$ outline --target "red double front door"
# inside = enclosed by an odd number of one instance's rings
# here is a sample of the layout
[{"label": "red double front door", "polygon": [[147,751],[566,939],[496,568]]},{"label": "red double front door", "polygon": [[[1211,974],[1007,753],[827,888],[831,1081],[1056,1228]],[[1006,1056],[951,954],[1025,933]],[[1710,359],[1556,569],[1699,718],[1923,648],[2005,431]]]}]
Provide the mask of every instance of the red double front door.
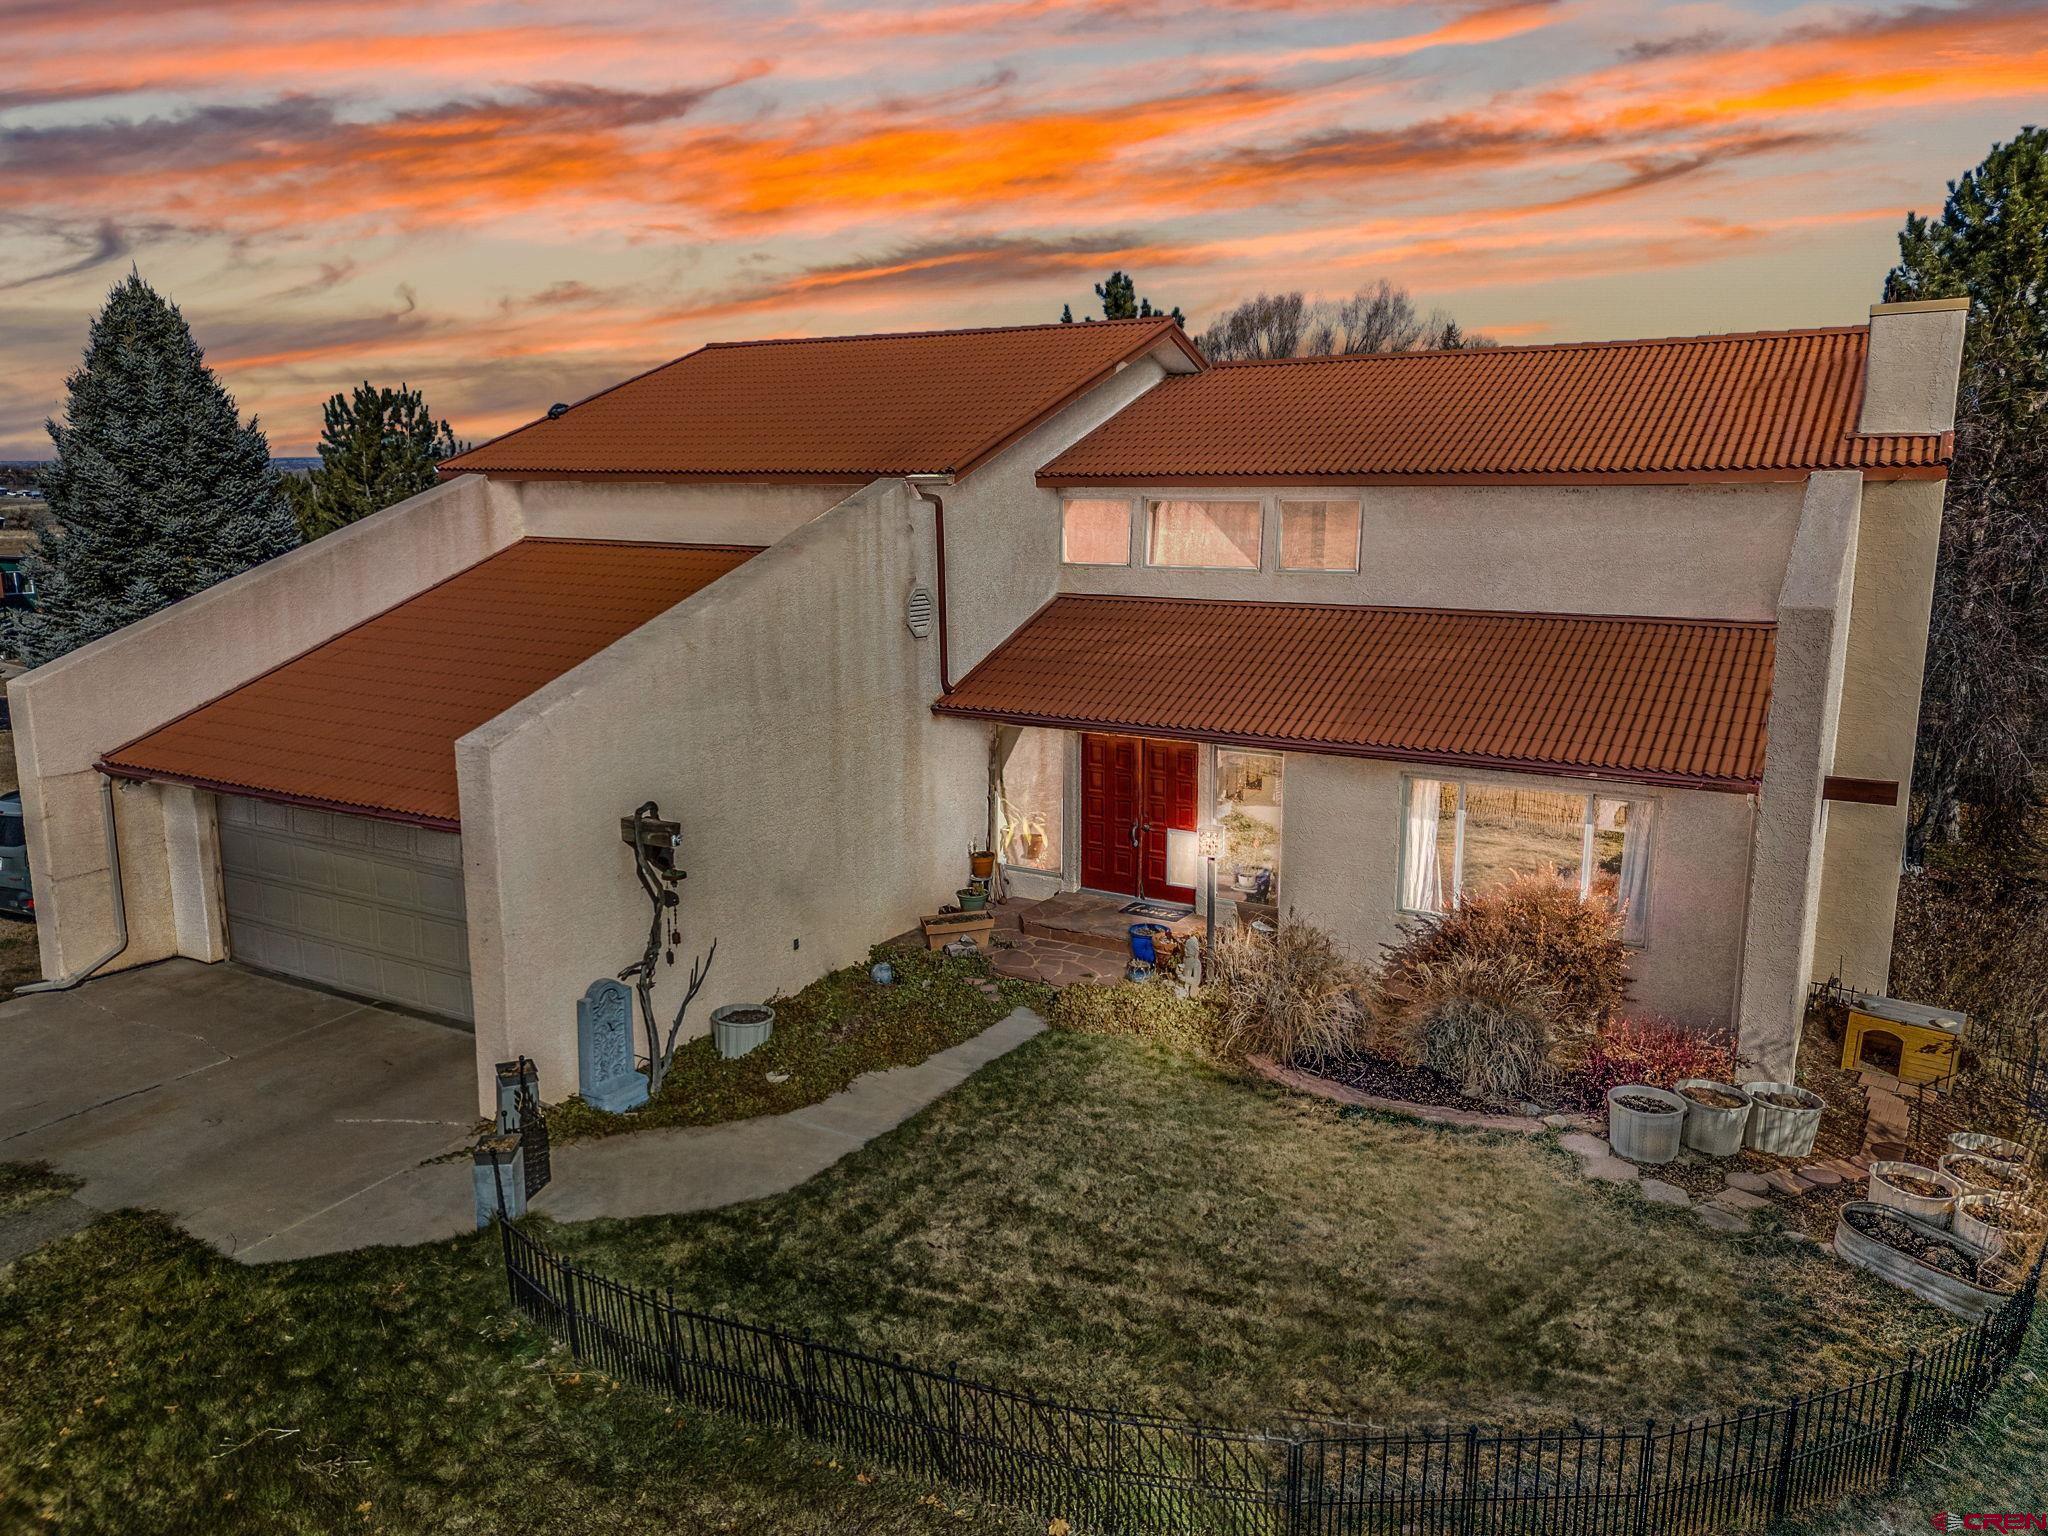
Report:
[{"label": "red double front door", "polygon": [[1193,902],[1193,887],[1167,884],[1167,830],[1196,827],[1199,771],[1196,744],[1134,737],[1087,734],[1082,737],[1082,884],[1087,888],[1173,902]]}]

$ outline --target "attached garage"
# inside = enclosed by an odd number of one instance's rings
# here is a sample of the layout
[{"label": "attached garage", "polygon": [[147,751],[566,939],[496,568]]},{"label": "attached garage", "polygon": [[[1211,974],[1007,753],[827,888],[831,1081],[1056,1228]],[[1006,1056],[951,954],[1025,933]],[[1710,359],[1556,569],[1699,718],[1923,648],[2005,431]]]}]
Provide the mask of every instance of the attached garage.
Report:
[{"label": "attached garage", "polygon": [[460,836],[426,827],[223,794],[218,798],[221,865],[231,955],[245,963],[355,994],[466,1022],[473,1018],[464,909]]}]

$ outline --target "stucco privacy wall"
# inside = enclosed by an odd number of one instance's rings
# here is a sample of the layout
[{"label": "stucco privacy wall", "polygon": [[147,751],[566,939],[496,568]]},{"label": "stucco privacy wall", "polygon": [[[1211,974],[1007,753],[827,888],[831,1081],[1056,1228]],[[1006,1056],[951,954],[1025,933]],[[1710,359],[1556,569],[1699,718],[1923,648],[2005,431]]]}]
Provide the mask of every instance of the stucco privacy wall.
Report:
[{"label": "stucco privacy wall", "polygon": [[986,732],[930,713],[938,689],[936,637],[914,638],[903,619],[910,586],[933,581],[929,508],[898,480],[874,483],[457,743],[481,1106],[491,1104],[490,1064],[523,1051],[537,1060],[546,1097],[576,1090],[574,1002],[586,985],[639,957],[649,913],[619,834],[619,818],[650,798],[683,824],[679,967],[664,971],[655,1002],[665,1015],[681,997],[689,959],[718,940],[715,968],[688,1021],[701,1034],[712,1007],[794,989],[903,928],[960,879],[966,848],[983,826]]},{"label": "stucco privacy wall", "polygon": [[1838,776],[1897,781],[1900,790],[1896,807],[1831,802],[1826,817],[1824,868],[1811,966],[1817,980],[1836,973],[1853,985],[1882,992],[1888,979],[1908,810],[1944,489],[1942,482],[1867,482],[1863,488],[1845,674],[1831,771]]},{"label": "stucco privacy wall", "polygon": [[[1700,487],[1271,487],[1073,491],[1068,494],[1133,500],[1131,567],[1060,567],[1059,590],[1069,592],[1626,614],[1751,620],[1772,618],[1798,518],[1802,488],[1798,483]],[[1265,514],[1261,572],[1145,568],[1144,502],[1173,495],[1201,499],[1263,499]],[[1363,531],[1359,572],[1281,572],[1278,501],[1326,496],[1359,499]]]},{"label": "stucco privacy wall", "polygon": [[[1631,1005],[1699,1027],[1728,1026],[1733,1019],[1741,956],[1743,907],[1753,802],[1747,796],[1518,775],[1465,774],[1466,780],[1627,796],[1653,804],[1649,929],[1645,945],[1631,952]],[[1285,902],[1290,913],[1333,932],[1359,959],[1371,962],[1400,934],[1399,890],[1404,776],[1437,776],[1444,771],[1323,755],[1288,754],[1285,763]]]},{"label": "stucco privacy wall", "polygon": [[515,518],[523,536],[708,544],[769,544],[833,506],[858,487],[855,483],[833,485],[719,482],[672,483],[583,479],[492,479],[488,483],[491,502]]},{"label": "stucco privacy wall", "polygon": [[[517,521],[476,481],[458,479],[239,575],[9,682],[44,975],[55,977],[91,961],[112,941],[113,926],[95,761],[102,755],[489,555],[518,537]],[[142,784],[116,794],[130,935],[127,950],[108,967],[116,970],[182,953],[210,961],[222,955],[211,809],[187,792]]]},{"label": "stucco privacy wall", "polygon": [[1769,1078],[1789,1079],[1796,1061],[1805,990],[1813,968],[1823,872],[1823,837],[1828,815],[1822,784],[1833,768],[1849,641],[1863,487],[1859,473],[1843,470],[1810,476],[1797,540],[1786,571],[1779,607],[1768,740],[1748,894],[1738,1023],[1743,1059]]}]

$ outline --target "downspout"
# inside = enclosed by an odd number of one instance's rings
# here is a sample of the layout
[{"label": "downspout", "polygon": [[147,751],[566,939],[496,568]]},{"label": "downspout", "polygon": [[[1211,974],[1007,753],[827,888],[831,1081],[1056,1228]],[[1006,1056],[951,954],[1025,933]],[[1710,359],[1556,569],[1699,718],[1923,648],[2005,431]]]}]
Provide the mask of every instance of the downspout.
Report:
[{"label": "downspout", "polygon": [[951,475],[911,475],[904,478],[918,496],[932,506],[934,513],[937,627],[941,696],[951,693],[949,658],[949,622],[946,579],[945,510],[942,499],[927,489],[927,485],[951,485]]},{"label": "downspout", "polygon": [[115,935],[111,946],[84,968],[62,978],[29,983],[13,989],[15,995],[56,992],[72,989],[88,979],[127,948],[129,939],[114,804],[114,784],[112,776],[101,774],[101,797]]}]

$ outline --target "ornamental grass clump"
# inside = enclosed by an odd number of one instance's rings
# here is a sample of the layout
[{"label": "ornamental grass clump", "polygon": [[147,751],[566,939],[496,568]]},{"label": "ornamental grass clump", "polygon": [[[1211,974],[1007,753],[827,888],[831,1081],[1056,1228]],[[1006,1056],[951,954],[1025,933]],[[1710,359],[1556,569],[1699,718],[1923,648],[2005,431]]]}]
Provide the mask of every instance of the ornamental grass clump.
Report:
[{"label": "ornamental grass clump", "polygon": [[1229,1062],[1241,1055],[1226,1034],[1218,1006],[1204,997],[1182,997],[1167,985],[1120,982],[1107,984],[1078,983],[1061,988],[1055,995],[1049,1021],[1054,1028],[1082,1033],[1137,1038],[1168,1049],[1214,1061]]},{"label": "ornamental grass clump", "polygon": [[1549,1047],[1551,1070],[1569,1077],[1582,1071],[1602,1031],[1620,1012],[1627,993],[1627,953],[1619,915],[1605,901],[1582,899],[1574,887],[1549,876],[1523,876],[1488,891],[1465,896],[1452,910],[1409,923],[1402,939],[1387,949],[1374,987],[1374,1014],[1384,1021],[1399,1016],[1438,968],[1456,959],[1499,968],[1501,979],[1534,973],[1542,990],[1550,996]]},{"label": "ornamental grass clump", "polygon": [[1526,1100],[1546,1062],[1556,998],[1532,963],[1513,957],[1457,955],[1409,969],[1398,1002],[1380,994],[1372,1040],[1379,1052],[1411,1066],[1422,1066],[1456,1083],[1467,1098],[1498,1104]]},{"label": "ornamental grass clump", "polygon": [[1218,1009],[1222,1035],[1236,1055],[1263,1054],[1283,1062],[1299,1060],[1314,1063],[1345,1054],[1356,1046],[1364,1017],[1359,995],[1369,980],[1364,970],[1326,931],[1292,917],[1271,935],[1242,928],[1219,934],[1209,961],[1211,983],[1206,994]]}]

